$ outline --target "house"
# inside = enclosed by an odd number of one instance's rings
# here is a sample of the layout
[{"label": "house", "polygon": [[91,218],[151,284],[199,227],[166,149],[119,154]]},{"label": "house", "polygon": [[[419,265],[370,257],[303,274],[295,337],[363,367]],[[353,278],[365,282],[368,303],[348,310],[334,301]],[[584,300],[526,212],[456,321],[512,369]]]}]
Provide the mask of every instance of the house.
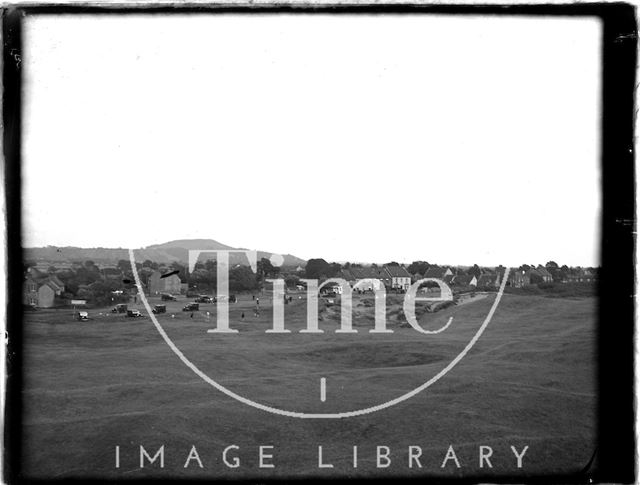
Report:
[{"label": "house", "polygon": [[340,295],[343,293],[343,289],[342,285],[336,284],[329,284],[325,286],[319,291],[323,294],[336,294]]},{"label": "house", "polygon": [[23,284],[23,304],[28,305],[34,306],[38,306],[38,284],[35,278],[30,274],[28,274]]},{"label": "house", "polygon": [[536,284],[543,283],[543,281],[542,274],[534,268],[530,268],[526,273],[529,278],[531,284]]},{"label": "house", "polygon": [[[367,291],[378,290],[385,286],[391,285],[391,276],[385,271],[383,269],[371,266],[367,267],[352,267],[351,268],[342,270],[342,276],[350,285],[353,288],[359,280],[366,280],[353,289]],[[379,280],[378,282],[374,280]]]},{"label": "house", "polygon": [[551,273],[543,266],[542,265],[538,265],[536,269],[537,271],[540,275],[544,283],[549,283],[553,282],[553,277]]},{"label": "house", "polygon": [[597,281],[598,272],[597,269],[589,268],[585,268],[583,271],[583,275],[585,283],[586,282],[593,282]]},{"label": "house", "polygon": [[54,304],[56,293],[55,287],[49,282],[47,282],[38,288],[38,302],[36,306],[43,308],[50,308],[54,306]]},{"label": "house", "polygon": [[570,269],[570,273],[566,275],[566,282],[573,283],[593,282],[597,281],[597,271],[589,268],[583,269],[579,267],[571,270]]},{"label": "house", "polygon": [[37,280],[40,280],[45,278],[49,275],[48,274],[45,270],[44,272],[39,270],[34,266],[27,268],[27,271],[28,275]]},{"label": "house", "polygon": [[397,289],[408,290],[411,285],[411,274],[402,266],[397,266],[384,266],[383,269],[387,273],[390,280],[390,288]]},{"label": "house", "polygon": [[[518,288],[531,284],[529,272],[524,270],[516,269],[511,269],[509,273],[508,279],[506,285],[507,286]],[[499,281],[501,281],[504,275],[505,269],[504,267],[498,267],[497,270]]]},{"label": "house", "polygon": [[161,272],[156,270],[150,276],[148,282],[148,291],[153,295],[164,293],[168,293],[172,294],[181,292],[182,284],[178,275],[176,274],[163,278]]},{"label": "house", "polygon": [[[506,286],[517,287],[521,287],[530,284],[530,281],[528,276],[524,270],[520,270],[515,268],[510,268],[509,275],[507,281]],[[501,284],[504,276],[505,268],[506,267],[500,266],[496,268],[496,271],[499,283]]]},{"label": "house", "polygon": [[43,277],[36,277],[37,271],[29,271],[23,284],[23,304],[30,305],[42,308],[50,308],[54,306],[56,298],[61,296],[65,288],[63,283],[54,275]]},{"label": "house", "polygon": [[47,261],[39,261],[35,264],[34,268],[40,272],[44,274],[47,274],[50,267],[55,265]]},{"label": "house", "polygon": [[500,279],[497,274],[486,273],[481,275],[480,275],[477,281],[477,288],[495,288],[499,286]]},{"label": "house", "polygon": [[64,292],[65,287],[63,282],[55,275],[50,275],[47,279],[49,283],[53,285],[54,289],[58,294],[62,294],[62,292]]},{"label": "house", "polygon": [[452,283],[457,286],[477,286],[478,281],[475,275],[463,274],[453,276]]},{"label": "house", "polygon": [[450,281],[454,275],[452,269],[448,267],[444,267],[432,266],[424,273],[424,278],[434,278],[444,280],[446,283],[446,278],[450,276],[449,281]]}]

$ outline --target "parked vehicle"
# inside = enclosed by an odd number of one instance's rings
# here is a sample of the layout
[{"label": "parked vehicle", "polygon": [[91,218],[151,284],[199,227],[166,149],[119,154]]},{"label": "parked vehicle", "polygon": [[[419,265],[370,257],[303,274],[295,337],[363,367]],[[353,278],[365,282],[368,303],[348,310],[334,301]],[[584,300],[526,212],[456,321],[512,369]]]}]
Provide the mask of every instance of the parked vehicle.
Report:
[{"label": "parked vehicle", "polygon": [[152,311],[154,314],[165,313],[166,313],[166,305],[165,305],[157,304],[159,305],[155,305]]},{"label": "parked vehicle", "polygon": [[214,302],[218,301],[222,301],[222,302],[226,301],[230,303],[237,303],[237,299],[236,295],[229,295],[231,296],[223,295],[218,295],[214,301]]},{"label": "parked vehicle", "polygon": [[198,303],[192,302],[194,303],[189,303],[184,306],[182,310],[183,311],[199,311],[199,303]]},{"label": "parked vehicle", "polygon": [[161,300],[164,301],[176,301],[177,299],[176,297],[170,294],[162,294],[161,296]]},{"label": "parked vehicle", "polygon": [[195,302],[202,303],[212,303],[214,302],[213,297],[212,297],[205,295],[199,295],[195,300]]},{"label": "parked vehicle", "polygon": [[136,309],[132,309],[134,310],[127,310],[127,317],[142,317],[142,315],[140,311]]},{"label": "parked vehicle", "polygon": [[111,310],[112,312],[113,313],[126,313],[128,309],[127,304],[118,304]]},{"label": "parked vehicle", "polygon": [[88,313],[89,312],[83,311],[78,311],[76,317],[78,321],[85,321],[89,320]]}]

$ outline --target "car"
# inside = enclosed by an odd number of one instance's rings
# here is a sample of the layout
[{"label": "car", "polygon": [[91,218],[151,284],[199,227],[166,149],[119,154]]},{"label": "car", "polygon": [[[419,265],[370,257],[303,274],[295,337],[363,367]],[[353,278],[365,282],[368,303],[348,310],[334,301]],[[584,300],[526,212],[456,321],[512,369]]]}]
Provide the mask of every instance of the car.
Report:
[{"label": "car", "polygon": [[186,304],[183,308],[182,311],[199,311],[199,303],[194,302]]},{"label": "car", "polygon": [[143,316],[140,311],[136,309],[131,309],[133,310],[127,310],[127,317],[141,317]]},{"label": "car", "polygon": [[170,294],[162,294],[161,296],[161,300],[164,301],[176,301],[177,299],[176,297]]},{"label": "car", "polygon": [[195,302],[202,303],[213,303],[214,301],[212,297],[205,295],[199,295],[195,300]]},{"label": "car", "polygon": [[127,305],[128,304],[118,304],[110,311],[113,313],[126,313],[128,308]]},{"label": "car", "polygon": [[166,313],[166,305],[162,305],[158,304],[159,305],[155,305],[152,311],[154,314],[165,313]]},{"label": "car", "polygon": [[83,311],[78,311],[76,317],[78,321],[85,321],[89,320],[88,313],[89,312]]},{"label": "car", "polygon": [[214,302],[218,301],[225,302],[225,301],[231,303],[237,303],[237,296],[235,295],[228,295],[230,296],[224,295],[218,295],[214,301]]}]

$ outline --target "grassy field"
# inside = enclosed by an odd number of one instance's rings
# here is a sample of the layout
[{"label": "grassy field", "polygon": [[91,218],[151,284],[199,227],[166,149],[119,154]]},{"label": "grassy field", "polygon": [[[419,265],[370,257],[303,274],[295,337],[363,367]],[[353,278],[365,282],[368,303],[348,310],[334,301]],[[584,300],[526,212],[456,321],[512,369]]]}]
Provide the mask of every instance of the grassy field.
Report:
[{"label": "grassy field", "polygon": [[[273,415],[249,407],[217,391],[187,368],[168,347],[148,317],[134,319],[93,309],[91,322],[75,322],[68,310],[43,310],[25,315],[23,476],[35,478],[54,477],[144,478],[151,477],[231,478],[412,476],[523,475],[578,471],[587,464],[595,448],[597,390],[596,385],[596,298],[547,298],[540,296],[505,295],[490,325],[470,353],[440,381],[408,401],[370,415],[338,420],[304,420]],[[231,307],[231,327],[240,329],[239,335],[212,335],[205,331],[215,326],[215,305],[204,305],[193,316],[180,310],[186,300],[168,303],[168,313],[157,318],[178,347],[200,369],[235,393],[268,405],[301,412],[340,412],[371,406],[396,397],[420,385],[442,369],[462,350],[481,324],[496,296],[420,316],[423,327],[435,329],[453,317],[451,326],[439,335],[423,335],[406,326],[400,312],[400,297],[389,297],[388,322],[393,334],[368,334],[374,320],[370,297],[357,297],[353,304],[355,334],[334,334],[339,324],[339,307],[320,307],[321,336],[297,333],[307,322],[304,297],[285,307],[286,323],[292,334],[265,334],[271,323],[271,308],[266,296],[261,298],[261,315],[256,319],[250,295]],[[139,466],[139,444],[153,455],[161,445],[165,445],[165,466]],[[231,469],[222,462],[222,449],[237,444],[240,467]],[[376,469],[376,446],[389,446],[391,462],[389,468]],[[478,446],[492,446],[491,469],[478,467]],[[273,468],[259,468],[258,446],[271,446]],[[421,468],[408,468],[408,446],[421,446]],[[451,444],[461,465],[440,467]],[[528,445],[522,469],[517,468],[511,445],[519,450]],[[197,447],[203,469],[194,461],[183,467],[193,444]],[[335,467],[318,469],[317,446],[323,446],[324,460]],[[326,402],[320,400],[320,378],[326,378]],[[352,466],[352,446],[358,446],[358,468]],[[115,467],[115,446],[120,446],[120,468]]]}]

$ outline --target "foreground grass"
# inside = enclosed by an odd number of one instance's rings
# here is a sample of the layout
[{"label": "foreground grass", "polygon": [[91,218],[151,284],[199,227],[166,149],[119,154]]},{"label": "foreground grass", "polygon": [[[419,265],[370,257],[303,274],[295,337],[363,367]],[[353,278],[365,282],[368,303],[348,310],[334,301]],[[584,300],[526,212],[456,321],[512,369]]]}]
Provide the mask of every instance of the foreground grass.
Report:
[{"label": "foreground grass", "polygon": [[[243,405],[209,386],[178,360],[148,318],[134,319],[96,312],[90,323],[72,322],[68,311],[42,311],[26,315],[24,375],[24,475],[30,477],[231,477],[479,475],[560,473],[579,470],[589,461],[595,445],[596,405],[595,298],[551,299],[534,296],[505,295],[489,327],[470,353],[453,370],[427,390],[397,406],[365,416],[336,420],[302,420],[272,415]],[[240,330],[239,335],[212,335],[205,332],[215,325],[215,306],[205,305],[192,316],[179,311],[184,302],[171,302],[159,321],[186,356],[211,377],[241,395],[268,405],[303,412],[339,412],[375,405],[410,391],[437,373],[460,352],[479,327],[493,301],[493,297],[420,317],[424,328],[438,328],[452,315],[455,322],[444,333],[426,337],[403,325],[398,300],[388,307],[388,320],[394,334],[369,335],[374,312],[363,299],[354,301],[356,335],[333,334],[338,325],[339,307],[320,308],[322,335],[306,335],[296,332],[305,326],[306,305],[297,299],[285,308],[290,335],[268,335],[263,331],[271,326],[269,303],[261,299],[261,315],[256,319],[250,297],[231,307],[231,326]],[[138,445],[152,452],[165,444],[165,467],[139,467]],[[232,470],[222,464],[221,449],[232,444],[239,446],[240,467]],[[259,445],[273,445],[274,469],[258,469]],[[380,444],[391,448],[391,467],[376,470],[375,450]],[[492,469],[478,469],[478,445],[493,447]],[[409,445],[423,448],[422,469],[407,468]],[[449,445],[453,445],[462,467],[440,467]],[[183,467],[192,445],[196,445],[204,467]],[[529,447],[522,470],[518,470],[510,446]],[[334,468],[318,469],[317,448],[320,444]],[[327,379],[327,401],[320,402],[319,378]],[[114,468],[114,446],[121,446],[121,468]],[[359,446],[359,468],[352,468],[352,446]]]}]

